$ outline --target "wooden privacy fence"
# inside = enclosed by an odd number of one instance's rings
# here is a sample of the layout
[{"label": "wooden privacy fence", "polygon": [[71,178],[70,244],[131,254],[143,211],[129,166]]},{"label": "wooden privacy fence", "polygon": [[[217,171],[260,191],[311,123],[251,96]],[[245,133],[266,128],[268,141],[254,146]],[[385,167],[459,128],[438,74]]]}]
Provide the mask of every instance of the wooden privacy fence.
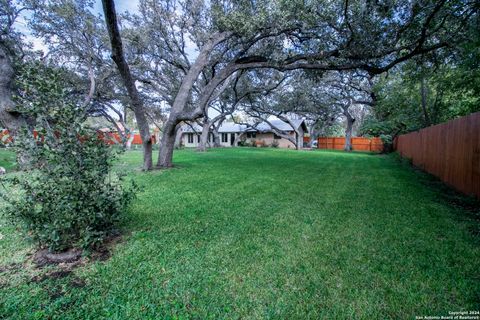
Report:
[{"label": "wooden privacy fence", "polygon": [[[381,139],[377,137],[373,138],[357,137],[352,137],[352,149],[356,151],[362,151],[383,152],[383,143]],[[345,145],[345,137],[318,137],[318,149],[328,149],[343,150]]]},{"label": "wooden privacy fence", "polygon": [[414,165],[436,176],[449,185],[466,194],[474,195],[480,199],[480,111],[479,112],[441,124],[433,126],[411,133],[402,135],[396,138],[394,143],[394,147],[402,157],[411,159]]},{"label": "wooden privacy fence", "polygon": [[[117,133],[105,132],[98,131],[99,139],[102,139],[105,143],[113,145],[114,144],[118,144],[122,142],[121,136]],[[0,129],[0,144],[6,145],[14,141],[13,140],[9,133],[7,129]],[[140,134],[134,134],[132,145],[142,145],[142,140]],[[152,135],[152,143],[154,144],[156,143],[156,139],[155,135]],[[36,132],[34,132],[35,138],[36,136]]]},{"label": "wooden privacy fence", "polygon": [[[121,136],[117,133],[108,133],[110,140],[106,142],[112,144],[120,143],[123,141],[122,140]],[[142,145],[142,141],[141,136],[140,134],[134,134],[133,136],[132,145]],[[152,144],[156,144],[156,137],[157,136],[153,135],[151,137],[152,141]],[[130,135],[126,136],[129,138],[132,136]]]},{"label": "wooden privacy fence", "polygon": [[13,140],[8,131],[9,130],[4,129],[0,129],[0,144],[2,144],[6,145],[12,142],[13,142]]}]

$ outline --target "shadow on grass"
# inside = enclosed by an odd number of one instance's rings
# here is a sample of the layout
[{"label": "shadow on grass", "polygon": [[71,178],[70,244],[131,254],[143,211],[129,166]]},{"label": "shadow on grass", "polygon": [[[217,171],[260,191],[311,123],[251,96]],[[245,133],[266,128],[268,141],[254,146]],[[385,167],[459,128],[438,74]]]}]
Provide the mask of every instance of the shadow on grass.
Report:
[{"label": "shadow on grass", "polygon": [[435,200],[439,203],[444,204],[454,209],[461,214],[457,215],[456,218],[460,221],[464,221],[477,222],[470,225],[469,231],[480,241],[480,200],[473,196],[465,195],[441,180],[437,177],[425,171],[418,167],[414,166],[410,159],[403,158],[397,153],[392,153],[387,156],[393,159],[402,166],[411,170],[414,172],[418,180],[424,187],[435,195]]}]

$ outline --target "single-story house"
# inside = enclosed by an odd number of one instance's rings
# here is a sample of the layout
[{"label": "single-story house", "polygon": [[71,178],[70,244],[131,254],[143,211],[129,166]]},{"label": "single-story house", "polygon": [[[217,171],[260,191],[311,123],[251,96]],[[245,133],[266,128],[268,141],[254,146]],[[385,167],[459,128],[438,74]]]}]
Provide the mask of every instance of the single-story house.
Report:
[{"label": "single-story house", "polygon": [[[269,146],[276,145],[281,148],[295,148],[295,145],[287,139],[277,134],[267,122],[262,122],[254,128],[249,126],[232,123],[224,123],[218,130],[221,146],[226,147],[237,146],[241,143],[248,145],[264,145]],[[308,131],[304,120],[291,120],[292,125],[281,120],[273,120],[269,121],[273,127],[289,135],[297,142],[300,147],[303,147],[304,135]],[[181,129],[181,144],[186,147],[196,147],[199,145],[202,128],[196,125],[183,125]],[[209,146],[213,146],[213,135],[210,131],[208,139]]]}]

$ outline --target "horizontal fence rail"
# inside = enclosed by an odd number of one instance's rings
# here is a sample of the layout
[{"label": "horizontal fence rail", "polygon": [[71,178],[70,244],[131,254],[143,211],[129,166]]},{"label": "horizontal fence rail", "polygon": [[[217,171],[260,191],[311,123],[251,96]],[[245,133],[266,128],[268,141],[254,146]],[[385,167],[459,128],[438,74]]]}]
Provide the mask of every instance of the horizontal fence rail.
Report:
[{"label": "horizontal fence rail", "polygon": [[480,111],[479,112],[441,124],[422,129],[418,131],[407,134],[401,135],[395,139],[394,146],[398,153],[403,157],[410,159],[414,165],[436,176],[449,185],[462,192],[469,195],[474,195],[480,199]]},{"label": "horizontal fence rail", "polygon": [[[352,149],[355,151],[360,151],[383,152],[383,143],[381,139],[376,137],[374,138],[356,137],[352,137]],[[345,145],[345,137],[318,137],[318,149],[326,149],[343,150]]]}]

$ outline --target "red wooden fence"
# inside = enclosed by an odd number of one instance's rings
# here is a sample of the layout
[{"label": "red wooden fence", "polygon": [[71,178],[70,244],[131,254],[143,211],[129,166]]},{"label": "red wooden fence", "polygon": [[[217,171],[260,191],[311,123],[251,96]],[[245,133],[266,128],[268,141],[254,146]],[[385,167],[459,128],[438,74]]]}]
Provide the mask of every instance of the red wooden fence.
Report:
[{"label": "red wooden fence", "polygon": [[400,155],[403,157],[411,159],[414,165],[436,176],[449,185],[466,194],[474,195],[480,198],[480,111],[479,112],[441,124],[433,126],[411,133],[399,136],[395,141],[394,146]]},{"label": "red wooden fence", "polygon": [[[362,137],[352,137],[352,149],[356,151],[362,151],[383,152],[383,143],[381,139],[376,137],[371,139]],[[318,137],[318,149],[328,149],[343,150],[345,145],[345,137]]]},{"label": "red wooden fence", "polygon": [[[118,133],[109,133],[111,132],[104,133],[99,131],[99,137],[103,140],[108,144],[116,144],[121,143],[122,139]],[[0,144],[4,144],[5,145],[10,143],[13,142],[12,138],[9,134],[8,130],[4,129],[0,129]],[[134,134],[134,138],[132,142],[132,145],[140,145],[142,144],[142,140],[140,134]],[[154,144],[156,143],[156,139],[155,135],[152,135],[152,143]],[[33,133],[36,134],[36,132]]]},{"label": "red wooden fence", "polygon": [[0,129],[0,144],[5,144],[5,145],[10,143],[13,142],[12,138],[9,134],[8,130],[4,129]]}]

